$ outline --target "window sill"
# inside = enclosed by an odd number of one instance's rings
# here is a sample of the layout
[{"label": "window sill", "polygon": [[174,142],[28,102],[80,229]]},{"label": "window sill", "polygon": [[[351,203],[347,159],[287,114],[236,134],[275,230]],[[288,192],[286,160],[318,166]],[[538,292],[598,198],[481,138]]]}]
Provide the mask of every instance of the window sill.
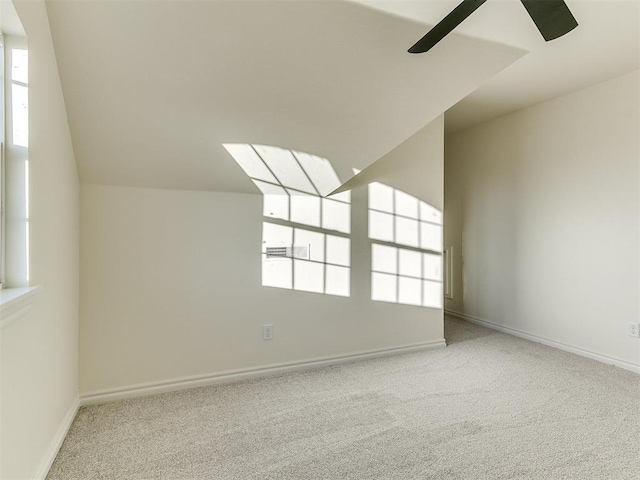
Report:
[{"label": "window sill", "polygon": [[31,309],[31,305],[36,293],[40,288],[38,285],[33,287],[16,288],[0,289],[0,329],[2,329],[20,318]]}]

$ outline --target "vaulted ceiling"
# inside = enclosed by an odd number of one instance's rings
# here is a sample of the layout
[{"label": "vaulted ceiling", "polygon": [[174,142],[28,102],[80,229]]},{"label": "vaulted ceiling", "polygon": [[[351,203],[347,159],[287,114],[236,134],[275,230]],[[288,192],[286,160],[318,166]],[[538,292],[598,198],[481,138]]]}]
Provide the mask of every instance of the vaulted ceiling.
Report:
[{"label": "vaulted ceiling", "polygon": [[[518,47],[527,50],[528,54],[512,66],[490,79],[475,91],[448,111],[445,120],[445,126],[448,132],[460,130],[490,119],[608,80],[640,68],[640,0],[565,0],[579,24],[578,28],[560,38],[546,44],[519,0],[488,0],[483,6],[455,29],[456,33]],[[462,0],[353,0],[386,13],[432,25],[449,13]]]},{"label": "vaulted ceiling", "polygon": [[446,110],[446,130],[454,131],[640,68],[640,3],[636,0],[566,0],[581,25],[564,37],[545,44],[519,0],[490,0],[426,55],[410,55],[405,50],[458,4],[458,0],[46,0],[80,176],[84,182],[142,187],[255,192],[254,186],[221,144],[244,143],[272,145],[309,153],[330,159],[342,182],[351,177],[353,168],[365,169]]},{"label": "vaulted ceiling", "polygon": [[522,48],[456,35],[427,55],[409,55],[406,50],[425,30],[426,25],[347,1],[214,1],[179,1],[49,0],[47,6],[80,177],[85,182],[142,187],[255,192],[255,187],[221,144],[240,143],[275,145],[328,158],[343,181],[351,176],[353,167],[361,169],[378,159],[526,53]]}]

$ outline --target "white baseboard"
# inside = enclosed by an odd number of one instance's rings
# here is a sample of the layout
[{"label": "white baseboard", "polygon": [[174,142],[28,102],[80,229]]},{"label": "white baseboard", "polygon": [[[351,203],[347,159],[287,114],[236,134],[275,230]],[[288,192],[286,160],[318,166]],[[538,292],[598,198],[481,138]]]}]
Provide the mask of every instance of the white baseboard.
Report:
[{"label": "white baseboard", "polygon": [[85,393],[80,396],[80,402],[82,406],[99,404],[113,401],[186,389],[235,382],[241,380],[270,376],[290,372],[317,368],[331,365],[340,364],[381,357],[441,348],[446,346],[445,339],[402,346],[391,348],[358,352],[351,354],[318,358],[296,362],[283,363],[196,376],[177,378],[165,381],[152,382],[120,388],[103,390]]},{"label": "white baseboard", "polygon": [[32,478],[34,480],[44,480],[48,473],[72,424],[75,417],[80,406],[80,402],[78,397],[76,397],[66,414],[43,456]]},{"label": "white baseboard", "polygon": [[508,327],[503,326],[484,319],[450,310],[445,310],[445,314],[452,316],[495,330],[538,343],[542,344],[608,364],[634,372],[640,373],[640,365],[635,364],[619,359],[587,350],[569,345]]}]

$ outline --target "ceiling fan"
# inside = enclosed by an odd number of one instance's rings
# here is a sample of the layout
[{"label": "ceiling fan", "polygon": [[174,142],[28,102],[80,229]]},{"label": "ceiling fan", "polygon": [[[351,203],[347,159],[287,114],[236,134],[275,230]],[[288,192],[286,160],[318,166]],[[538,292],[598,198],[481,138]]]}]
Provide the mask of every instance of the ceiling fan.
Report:
[{"label": "ceiling fan", "polygon": [[[578,24],[565,2],[561,0],[521,0],[536,26],[546,41],[552,40],[564,35],[575,28]],[[477,9],[488,0],[464,0],[407,51],[411,53],[422,53],[427,52]]]}]

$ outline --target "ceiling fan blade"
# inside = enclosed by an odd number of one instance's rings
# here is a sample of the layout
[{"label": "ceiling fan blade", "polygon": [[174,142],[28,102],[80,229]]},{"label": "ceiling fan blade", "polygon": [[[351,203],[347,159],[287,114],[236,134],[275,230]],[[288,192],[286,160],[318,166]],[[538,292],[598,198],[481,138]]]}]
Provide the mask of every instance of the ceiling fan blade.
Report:
[{"label": "ceiling fan blade", "polygon": [[487,0],[464,0],[459,5],[408,50],[409,53],[423,53],[428,51],[448,34]]},{"label": "ceiling fan blade", "polygon": [[579,25],[566,4],[563,0],[521,0],[521,1],[540,32],[546,41],[555,39],[564,35]]}]

